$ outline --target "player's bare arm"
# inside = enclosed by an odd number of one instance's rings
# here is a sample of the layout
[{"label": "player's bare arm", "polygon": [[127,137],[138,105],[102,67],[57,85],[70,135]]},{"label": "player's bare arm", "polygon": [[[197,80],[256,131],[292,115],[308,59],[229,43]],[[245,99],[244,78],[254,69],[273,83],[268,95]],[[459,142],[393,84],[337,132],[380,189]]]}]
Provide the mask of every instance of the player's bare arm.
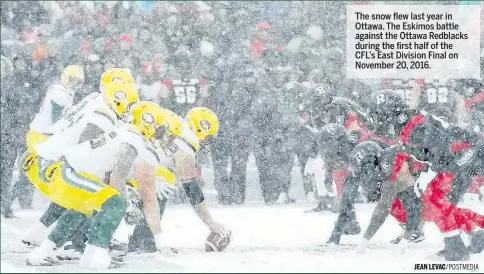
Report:
[{"label": "player's bare arm", "polygon": [[136,150],[133,146],[126,143],[122,143],[120,149],[117,159],[118,159],[110,176],[110,185],[116,189],[122,196],[126,198],[126,181],[128,178],[129,172],[133,164],[136,159],[138,154]]},{"label": "player's bare arm", "polygon": [[189,201],[199,218],[208,226],[210,230],[218,234],[222,234],[226,233],[225,228],[221,225],[214,221],[205,202],[204,195],[199,183],[200,180],[195,157],[179,149],[175,155],[175,165],[177,173],[177,176],[181,182],[185,191]]},{"label": "player's bare arm", "polygon": [[160,222],[161,216],[156,194],[155,177],[155,167],[143,160],[140,160],[135,163],[134,169],[135,173],[135,179],[139,186],[139,190],[143,203],[143,209],[148,225],[154,236],[160,235],[162,231]]}]

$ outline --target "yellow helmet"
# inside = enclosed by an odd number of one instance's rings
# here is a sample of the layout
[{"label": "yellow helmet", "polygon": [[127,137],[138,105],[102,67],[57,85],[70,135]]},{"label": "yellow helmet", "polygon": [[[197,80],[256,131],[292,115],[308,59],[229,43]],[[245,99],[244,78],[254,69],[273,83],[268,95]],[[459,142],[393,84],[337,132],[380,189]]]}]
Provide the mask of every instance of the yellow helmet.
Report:
[{"label": "yellow helmet", "polygon": [[105,102],[109,107],[115,111],[118,116],[124,118],[128,112],[128,108],[134,103],[139,102],[139,96],[135,86],[131,83],[118,82],[114,82],[105,86],[102,92]]},{"label": "yellow helmet", "polygon": [[215,113],[211,110],[205,107],[195,107],[190,110],[187,114],[185,119],[189,127],[200,140],[206,142],[207,137],[211,136],[214,137],[218,134],[219,126],[219,122],[218,118]]},{"label": "yellow helmet", "polygon": [[166,140],[166,136],[177,136],[181,134],[182,124],[181,118],[172,116],[164,109],[154,102],[146,101],[141,101],[131,106],[130,110],[131,118],[131,122],[140,132],[144,136],[145,140],[150,140],[154,142],[155,140],[162,141]]},{"label": "yellow helmet", "polygon": [[68,65],[63,71],[61,75],[61,84],[65,86],[65,87],[72,88],[75,86],[82,84],[84,81],[84,73],[83,69],[79,66],[75,65]]},{"label": "yellow helmet", "polygon": [[149,140],[155,135],[157,127],[162,127],[166,125],[163,115],[163,111],[161,107],[157,104],[153,102],[147,101],[141,101],[132,105],[130,109],[131,120],[130,122],[138,129],[140,133],[144,136],[145,140]]},{"label": "yellow helmet", "polygon": [[110,68],[105,71],[101,76],[100,83],[100,88],[101,92],[102,92],[106,85],[107,85],[113,82],[122,82],[135,84],[134,78],[129,70],[124,68]]}]

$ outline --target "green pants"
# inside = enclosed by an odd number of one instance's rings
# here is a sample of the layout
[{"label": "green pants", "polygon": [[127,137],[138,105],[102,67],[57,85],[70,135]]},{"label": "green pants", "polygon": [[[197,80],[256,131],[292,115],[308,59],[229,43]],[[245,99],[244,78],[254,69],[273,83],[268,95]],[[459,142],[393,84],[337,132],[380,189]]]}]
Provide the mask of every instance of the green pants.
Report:
[{"label": "green pants", "polygon": [[[117,194],[105,201],[100,211],[98,212],[90,218],[79,212],[74,210],[69,210],[60,217],[54,230],[49,234],[48,238],[55,243],[57,247],[61,247],[75,235],[77,234],[76,238],[78,237],[82,237],[83,233],[87,227],[89,228],[87,235],[88,243],[103,248],[108,248],[110,244],[112,236],[119,225],[125,213],[127,206],[125,199],[121,195]],[[86,222],[90,222],[89,226],[86,226]]]}]

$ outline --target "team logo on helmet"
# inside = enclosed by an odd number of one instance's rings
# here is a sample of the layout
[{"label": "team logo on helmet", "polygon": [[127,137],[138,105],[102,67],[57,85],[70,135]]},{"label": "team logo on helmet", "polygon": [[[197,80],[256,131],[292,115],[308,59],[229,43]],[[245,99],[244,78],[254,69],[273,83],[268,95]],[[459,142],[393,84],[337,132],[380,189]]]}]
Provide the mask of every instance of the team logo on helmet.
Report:
[{"label": "team logo on helmet", "polygon": [[326,128],[327,132],[331,134],[331,135],[335,135],[334,134],[336,130],[334,126],[335,125],[333,125],[330,124],[326,126]]},{"label": "team logo on helmet", "polygon": [[361,162],[363,159],[363,153],[362,155],[361,151],[358,151],[354,156],[354,157],[357,162],[357,164],[361,164]]},{"label": "team logo on helmet", "polygon": [[386,172],[388,172],[390,169],[390,164],[387,162],[383,162],[381,165],[382,170]]},{"label": "team logo on helmet", "polygon": [[358,141],[358,137],[356,133],[351,133],[353,134],[349,134],[349,142],[354,144]]},{"label": "team logo on helmet", "polygon": [[469,149],[460,159],[459,158],[456,162],[458,166],[462,166],[468,163],[469,161],[473,156],[475,152],[473,149]]},{"label": "team logo on helmet", "polygon": [[153,124],[154,122],[154,118],[152,114],[148,113],[144,113],[142,116],[142,120],[147,123],[149,124]]},{"label": "team logo on helmet", "polygon": [[475,88],[473,87],[469,87],[468,89],[467,87],[467,92],[466,92],[468,96],[470,96],[474,94],[475,90]]},{"label": "team logo on helmet", "polygon": [[398,115],[397,120],[400,124],[402,124],[407,121],[408,117],[406,114],[402,113],[403,114]]},{"label": "team logo on helmet", "polygon": [[209,122],[206,120],[201,120],[200,123],[201,128],[206,129],[204,130],[209,130],[211,126],[210,122]]},{"label": "team logo on helmet", "polygon": [[125,100],[126,98],[126,94],[122,91],[117,91],[114,93],[114,97],[119,100]]},{"label": "team logo on helmet", "polygon": [[336,122],[340,124],[343,124],[344,120],[343,116],[339,115],[337,116],[336,117]]}]

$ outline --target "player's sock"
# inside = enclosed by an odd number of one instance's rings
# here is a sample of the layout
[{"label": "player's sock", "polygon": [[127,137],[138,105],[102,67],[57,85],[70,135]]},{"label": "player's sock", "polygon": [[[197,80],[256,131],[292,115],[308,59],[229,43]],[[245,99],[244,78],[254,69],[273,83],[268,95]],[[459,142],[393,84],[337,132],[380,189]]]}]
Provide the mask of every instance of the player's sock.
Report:
[{"label": "player's sock", "polygon": [[458,235],[445,237],[444,239],[445,247],[445,254],[444,256],[446,261],[466,261],[470,259],[470,255],[469,251],[465,245],[459,233]]}]

